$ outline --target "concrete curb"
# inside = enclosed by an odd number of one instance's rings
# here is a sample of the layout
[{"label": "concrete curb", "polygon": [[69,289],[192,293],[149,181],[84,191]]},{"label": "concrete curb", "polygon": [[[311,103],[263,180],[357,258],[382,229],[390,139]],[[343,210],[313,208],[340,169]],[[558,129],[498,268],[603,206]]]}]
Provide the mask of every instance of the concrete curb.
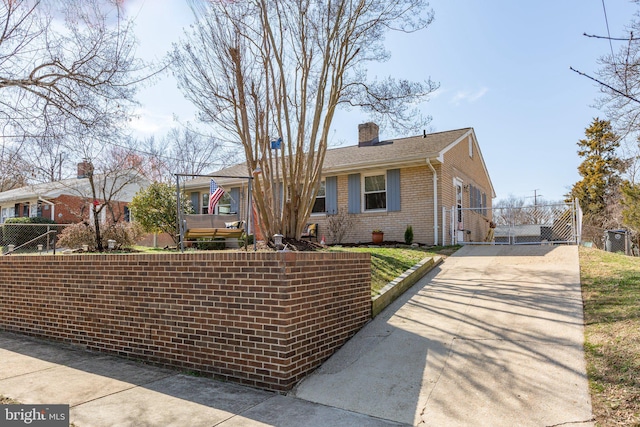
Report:
[{"label": "concrete curb", "polygon": [[382,289],[380,294],[372,298],[372,318],[376,317],[379,313],[434,268],[442,262],[442,256],[431,257],[425,258],[409,269],[401,275],[389,283]]}]

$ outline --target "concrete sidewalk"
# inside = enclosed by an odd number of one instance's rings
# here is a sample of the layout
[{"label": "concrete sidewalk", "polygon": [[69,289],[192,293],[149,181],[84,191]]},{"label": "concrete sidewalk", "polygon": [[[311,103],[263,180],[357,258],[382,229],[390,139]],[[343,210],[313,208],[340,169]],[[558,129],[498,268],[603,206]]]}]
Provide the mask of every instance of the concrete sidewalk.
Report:
[{"label": "concrete sidewalk", "polygon": [[71,420],[77,427],[110,426],[366,426],[421,425],[448,426],[462,425],[521,426],[590,425],[592,416],[583,356],[583,326],[577,248],[544,246],[516,247],[465,247],[444,262],[378,316],[288,396],[192,376],[0,331],[0,394],[28,404],[71,404]]},{"label": "concrete sidewalk", "polygon": [[299,398],[407,424],[433,426],[525,426],[592,425],[592,414],[583,351],[583,316],[577,246],[467,246],[456,252],[364,328],[319,369],[300,383],[293,394]]},{"label": "concrete sidewalk", "polygon": [[345,426],[398,426],[396,422],[383,420],[341,409],[228,383],[183,374],[142,364],[0,331],[0,394],[26,404],[70,404],[70,419],[76,427],[171,426],[189,427],[208,426],[322,426],[326,425]]}]

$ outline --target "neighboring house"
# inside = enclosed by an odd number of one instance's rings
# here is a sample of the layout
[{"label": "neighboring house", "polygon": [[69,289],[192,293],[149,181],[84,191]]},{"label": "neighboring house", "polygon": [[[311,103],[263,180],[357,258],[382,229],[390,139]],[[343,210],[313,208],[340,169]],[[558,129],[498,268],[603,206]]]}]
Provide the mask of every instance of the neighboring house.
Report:
[{"label": "neighboring house", "polygon": [[[92,203],[100,204],[106,202],[102,199],[93,200],[90,184],[87,175],[89,164],[84,162],[79,164],[77,177],[54,182],[30,185],[0,193],[0,223],[4,223],[7,218],[20,217],[42,217],[50,219],[60,224],[77,223],[83,221],[93,221]],[[118,177],[105,178],[99,175],[94,176],[94,182],[101,188],[123,188],[112,195],[109,209],[102,209],[101,214],[103,223],[115,219],[129,221],[129,211],[127,206],[135,194],[146,182],[139,179],[133,179],[121,173]]]},{"label": "neighboring house", "polygon": [[[328,216],[341,208],[353,215],[353,226],[346,234],[343,243],[371,242],[372,229],[382,229],[385,241],[404,241],[406,226],[412,225],[415,242],[431,245],[450,244],[453,232],[457,241],[482,241],[486,235],[494,189],[473,129],[467,128],[397,139],[381,140],[376,123],[365,123],[358,126],[359,136],[358,145],[327,150],[323,167],[321,188],[314,205],[314,211],[308,222],[319,224],[319,236],[326,236],[327,243],[332,243],[327,232]],[[241,212],[246,201],[246,180],[216,179],[228,191],[226,199],[216,208],[222,211]],[[208,196],[208,180],[200,178],[186,183],[184,189],[190,196],[196,212],[205,213]],[[247,167],[243,163],[217,172],[214,175],[247,175]]]}]

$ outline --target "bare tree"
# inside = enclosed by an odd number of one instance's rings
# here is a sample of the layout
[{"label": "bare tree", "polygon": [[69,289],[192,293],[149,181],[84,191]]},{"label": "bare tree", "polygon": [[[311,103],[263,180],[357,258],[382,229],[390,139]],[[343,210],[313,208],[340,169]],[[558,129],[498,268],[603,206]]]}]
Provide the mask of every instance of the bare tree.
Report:
[{"label": "bare tree", "polygon": [[19,150],[7,145],[0,145],[0,192],[11,190],[11,189],[21,187],[25,185],[27,181],[27,177],[25,173],[27,169],[27,164],[21,157]]},{"label": "bare tree", "polygon": [[102,238],[105,228],[117,223],[123,221],[124,207],[121,203],[126,199],[131,199],[140,186],[146,183],[142,173],[143,169],[144,158],[135,151],[124,146],[120,147],[106,147],[102,150],[98,150],[84,139],[80,137],[75,149],[84,156],[82,161],[86,185],[77,185],[73,180],[69,187],[70,193],[83,199],[87,202],[81,206],[76,213],[77,217],[86,221],[90,219],[95,231],[97,248],[99,252],[104,249]]},{"label": "bare tree", "polygon": [[[365,68],[369,63],[389,58],[383,44],[385,32],[391,29],[409,32],[425,28],[434,17],[425,0],[348,0],[329,2],[318,0],[275,1],[269,0],[254,0],[238,2],[201,2],[193,0],[191,4],[198,21],[173,51],[174,72],[185,95],[199,108],[202,120],[216,126],[226,138],[242,145],[249,174],[259,168],[262,172],[255,181],[254,196],[262,230],[267,237],[278,232],[288,237],[300,237],[318,191],[330,126],[339,105],[356,106],[373,115],[379,123],[401,128],[424,127],[426,119],[421,117],[412,108],[438,86],[429,80],[419,83],[389,79],[369,81]],[[282,141],[282,155],[271,149],[271,141]]]},{"label": "bare tree", "polygon": [[145,175],[153,182],[163,182],[174,183],[174,174],[179,173],[196,175],[210,172],[238,161],[238,156],[228,149],[214,137],[199,132],[187,126],[171,128],[167,134],[158,141],[153,136],[146,139],[141,143],[140,154],[145,157]]},{"label": "bare tree", "polygon": [[228,154],[222,144],[211,136],[202,134],[188,127],[170,129],[165,138],[167,145],[171,147],[171,157],[173,161],[172,168],[172,173],[196,174],[200,174],[211,171],[216,166],[219,168],[224,165],[229,163]]},{"label": "bare tree", "polygon": [[109,138],[128,117],[134,102],[136,75],[145,69],[143,63],[135,58],[135,43],[131,23],[121,15],[118,0],[72,0],[61,2],[50,0],[2,0],[0,8],[0,124],[6,138],[29,136],[63,137],[77,132],[78,128],[91,129],[94,134]]},{"label": "bare tree", "polygon": [[51,138],[44,137],[42,138],[27,138],[21,151],[23,160],[27,163],[30,176],[28,180],[36,183],[60,181],[64,178],[68,177],[71,165],[70,156],[62,139],[53,137]]}]

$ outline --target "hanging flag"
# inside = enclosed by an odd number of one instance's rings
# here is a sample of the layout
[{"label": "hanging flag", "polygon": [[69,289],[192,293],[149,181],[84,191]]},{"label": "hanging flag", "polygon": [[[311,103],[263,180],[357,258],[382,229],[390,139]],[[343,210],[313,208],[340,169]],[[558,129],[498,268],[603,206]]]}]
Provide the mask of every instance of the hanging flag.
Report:
[{"label": "hanging flag", "polygon": [[276,140],[272,140],[271,143],[271,149],[281,149],[282,138],[281,137]]},{"label": "hanging flag", "polygon": [[217,204],[224,194],[224,190],[218,186],[214,179],[211,179],[208,211],[209,214],[214,214],[214,209]]}]

